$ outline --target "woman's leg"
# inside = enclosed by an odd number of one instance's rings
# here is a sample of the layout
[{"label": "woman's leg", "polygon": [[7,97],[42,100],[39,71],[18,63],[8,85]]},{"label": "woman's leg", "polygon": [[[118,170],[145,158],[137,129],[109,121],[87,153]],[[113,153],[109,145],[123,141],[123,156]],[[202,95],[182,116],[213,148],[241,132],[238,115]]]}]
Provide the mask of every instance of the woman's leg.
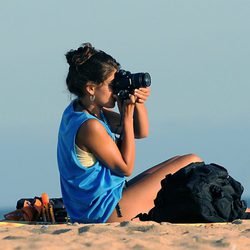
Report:
[{"label": "woman's leg", "polygon": [[161,187],[161,180],[164,179],[167,174],[173,173],[177,171],[183,167],[193,162],[199,162],[203,161],[201,158],[193,154],[188,154],[190,155],[186,155],[174,158],[171,160],[164,162],[150,169],[148,174],[145,175],[133,182],[124,190],[122,198],[119,203],[121,209],[122,217],[118,217],[116,210],[114,210],[107,222],[114,222],[130,220],[140,213],[147,213],[150,209],[154,207],[154,200],[157,194]]},{"label": "woman's leg", "polygon": [[180,157],[183,157],[181,156],[176,156],[174,157],[173,157],[161,163],[156,165],[156,166],[150,168],[139,174],[133,178],[128,181],[128,186],[129,186],[135,183],[146,176],[151,174],[160,168],[164,167],[167,164],[175,160]]}]

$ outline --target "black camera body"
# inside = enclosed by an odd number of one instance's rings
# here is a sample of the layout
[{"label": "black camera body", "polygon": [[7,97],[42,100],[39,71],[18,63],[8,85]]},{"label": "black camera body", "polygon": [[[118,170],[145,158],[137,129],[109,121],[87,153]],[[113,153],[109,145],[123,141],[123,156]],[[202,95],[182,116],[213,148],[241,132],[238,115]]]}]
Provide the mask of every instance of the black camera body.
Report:
[{"label": "black camera body", "polygon": [[133,74],[128,71],[122,70],[118,70],[120,71],[116,72],[115,77],[112,84],[112,88],[115,95],[116,94],[123,100],[127,99],[129,98],[129,94],[133,93],[134,90],[143,87],[149,87],[151,84],[151,78],[149,73],[137,73]]}]

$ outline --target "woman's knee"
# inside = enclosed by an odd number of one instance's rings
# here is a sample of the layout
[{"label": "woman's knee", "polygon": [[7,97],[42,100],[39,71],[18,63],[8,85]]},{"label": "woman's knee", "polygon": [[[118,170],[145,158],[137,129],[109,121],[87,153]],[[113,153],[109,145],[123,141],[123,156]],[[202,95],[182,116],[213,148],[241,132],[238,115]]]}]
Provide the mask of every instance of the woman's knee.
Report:
[{"label": "woman's knee", "polygon": [[192,153],[188,154],[181,156],[185,158],[191,163],[196,162],[203,162],[203,159],[197,155]]}]

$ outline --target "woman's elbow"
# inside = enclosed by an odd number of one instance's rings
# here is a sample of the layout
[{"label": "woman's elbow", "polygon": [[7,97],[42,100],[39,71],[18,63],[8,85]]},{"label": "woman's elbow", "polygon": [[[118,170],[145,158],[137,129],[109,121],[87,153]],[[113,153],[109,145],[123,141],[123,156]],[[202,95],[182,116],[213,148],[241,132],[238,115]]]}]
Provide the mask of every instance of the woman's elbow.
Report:
[{"label": "woman's elbow", "polygon": [[125,169],[119,169],[113,170],[115,173],[116,174],[123,177],[128,177],[132,175],[133,171],[133,170],[128,168],[127,166]]},{"label": "woman's elbow", "polygon": [[127,171],[122,174],[126,177],[127,177],[131,176],[133,171]]},{"label": "woman's elbow", "polygon": [[142,139],[148,137],[149,133],[148,131],[144,131],[142,132],[141,132],[135,135],[135,138],[138,139]]}]

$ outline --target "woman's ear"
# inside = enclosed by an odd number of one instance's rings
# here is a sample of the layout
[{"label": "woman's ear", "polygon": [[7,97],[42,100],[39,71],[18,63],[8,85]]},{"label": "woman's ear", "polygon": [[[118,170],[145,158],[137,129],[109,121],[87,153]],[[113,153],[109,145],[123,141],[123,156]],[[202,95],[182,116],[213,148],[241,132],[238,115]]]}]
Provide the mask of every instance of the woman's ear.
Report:
[{"label": "woman's ear", "polygon": [[87,83],[85,86],[85,90],[87,94],[92,95],[96,94],[95,93],[96,85],[93,83]]}]

